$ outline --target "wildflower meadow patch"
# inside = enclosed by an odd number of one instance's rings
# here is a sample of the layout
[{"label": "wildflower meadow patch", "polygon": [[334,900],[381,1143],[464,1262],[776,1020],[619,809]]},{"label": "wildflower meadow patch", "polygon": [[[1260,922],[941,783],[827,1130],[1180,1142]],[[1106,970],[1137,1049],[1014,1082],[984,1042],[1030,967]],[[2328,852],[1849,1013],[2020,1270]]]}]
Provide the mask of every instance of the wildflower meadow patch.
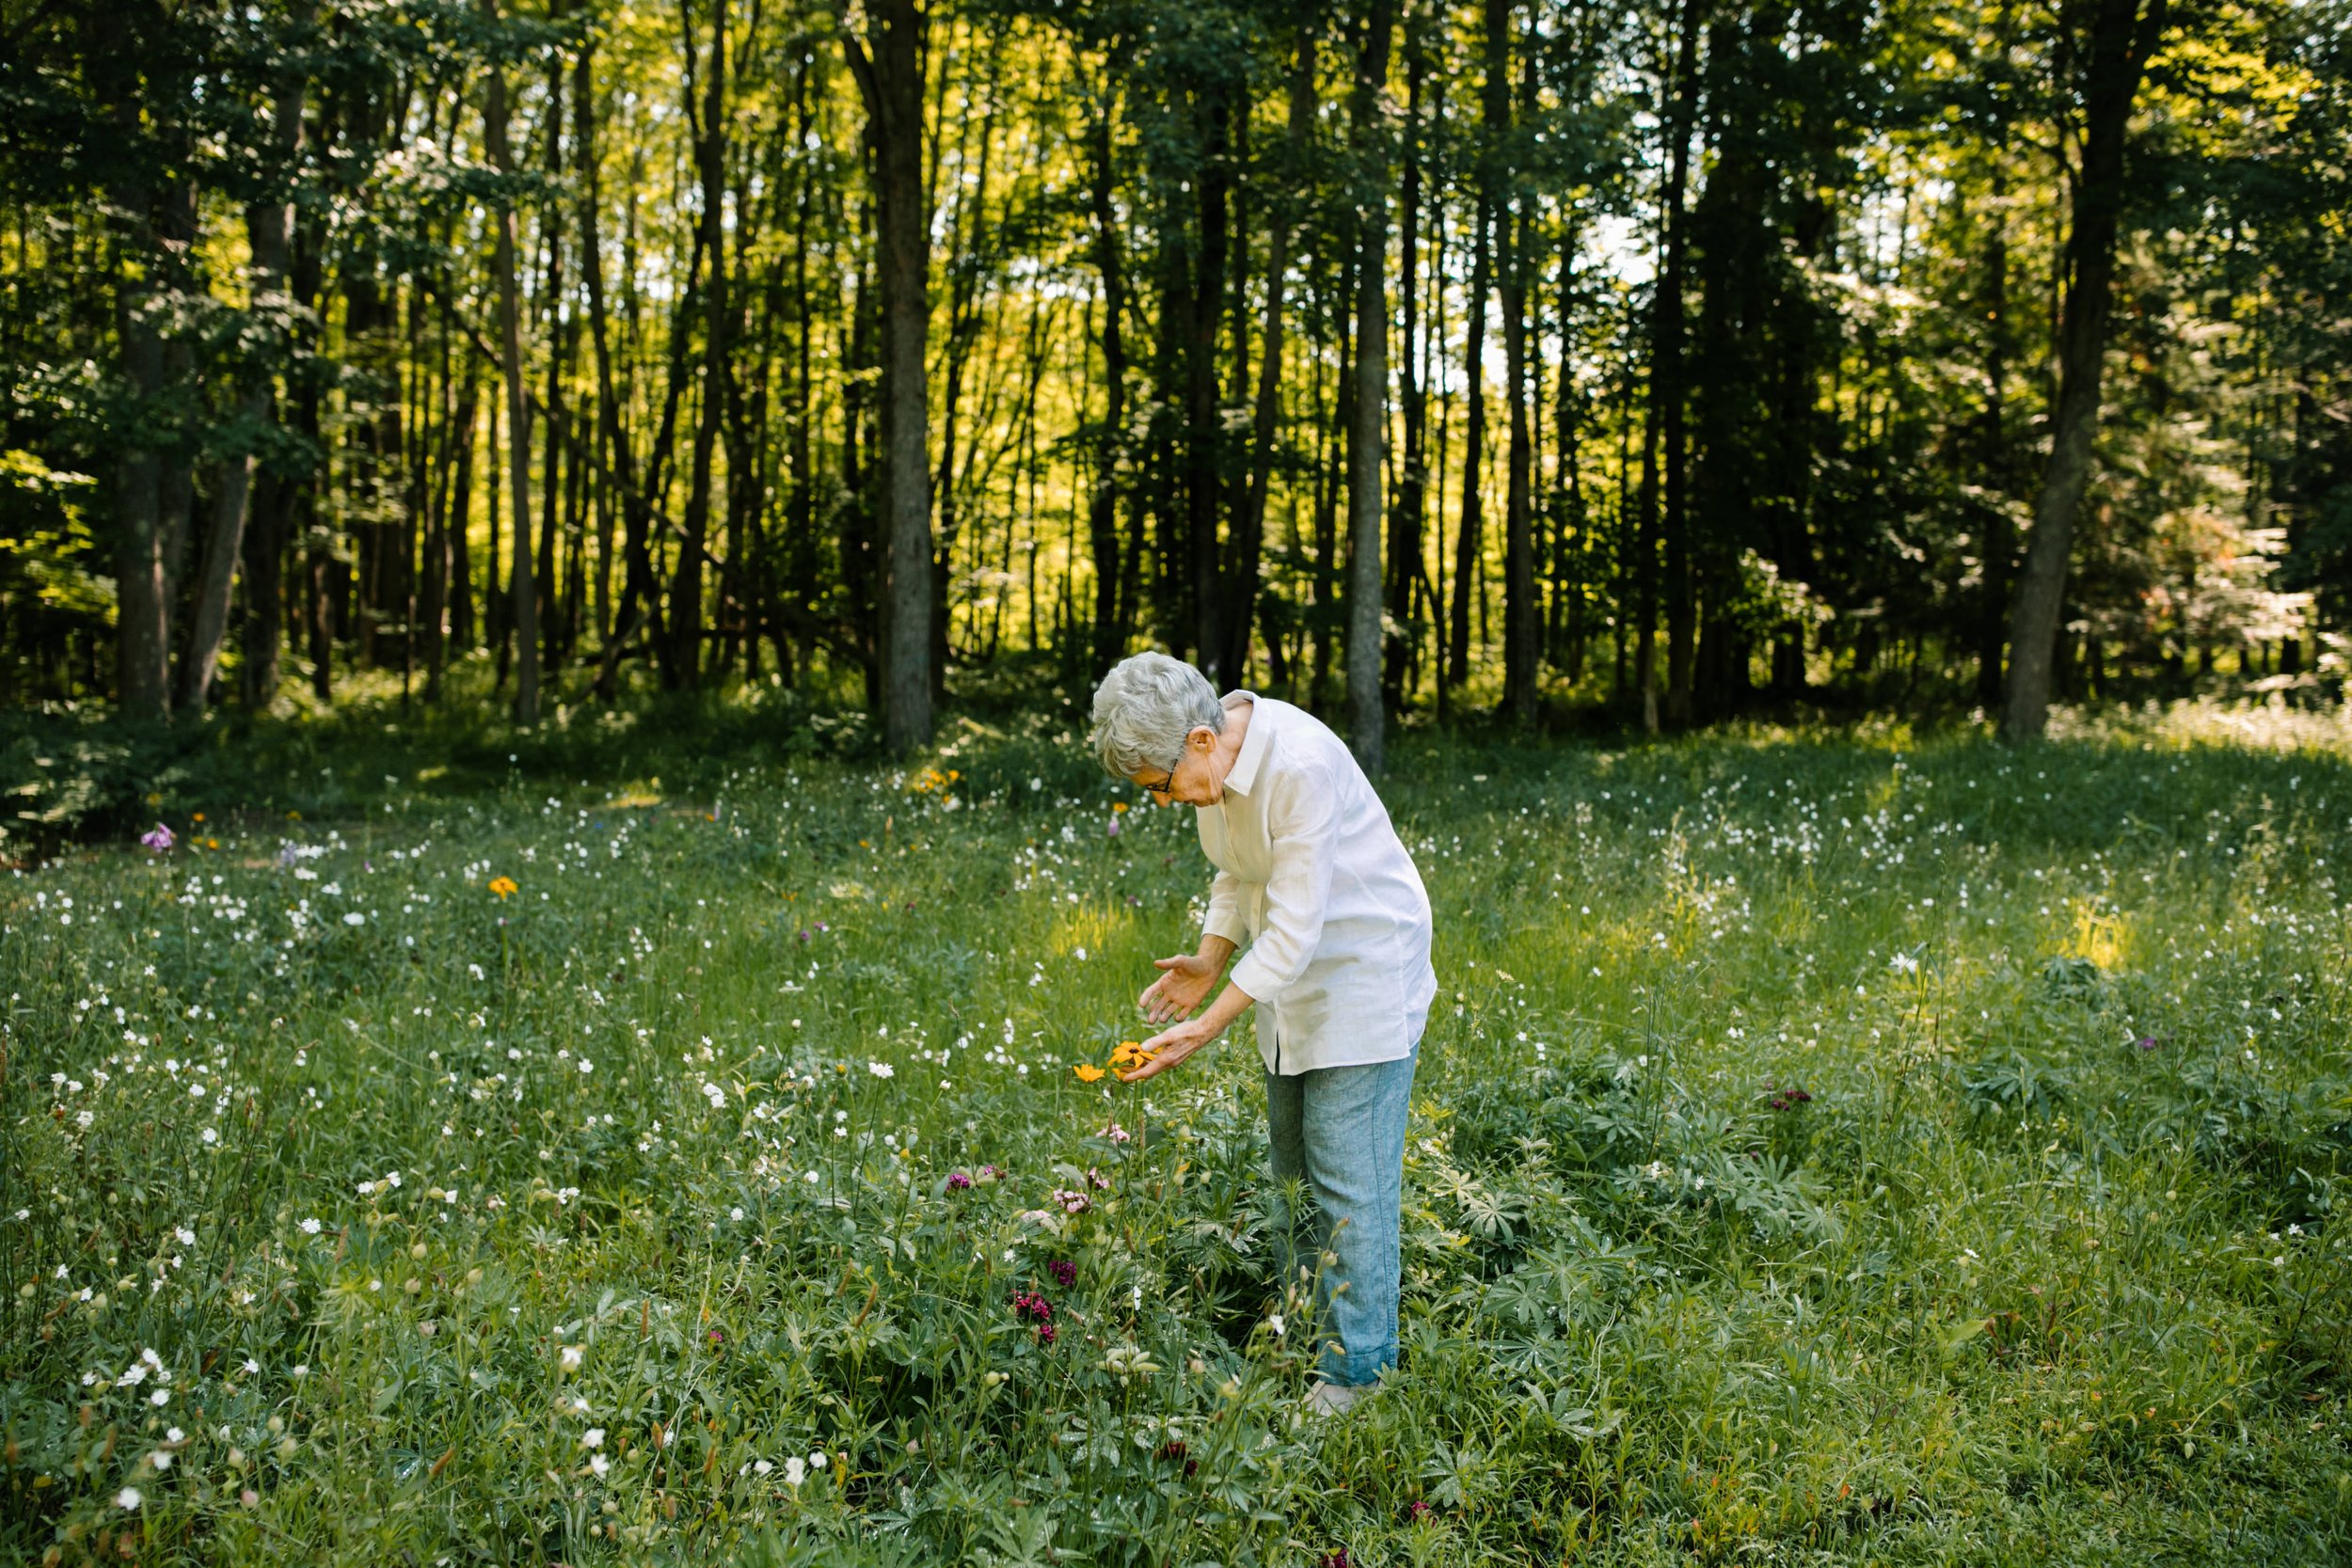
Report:
[{"label": "wildflower meadow patch", "polygon": [[24,1562],[1485,1563],[2343,1561],[2352,1551],[2352,1266],[2335,1225],[2352,1150],[2344,878],[2352,871],[2352,768],[2328,736],[2267,749],[2151,722],[2010,752],[1979,739],[1736,731],[1653,749],[1405,743],[1383,787],[1436,908],[1440,999],[1423,1042],[1407,1143],[1402,1363],[1390,1386],[1338,1416],[1301,1408],[1315,1345],[1310,1296],[1276,1276],[1259,1063],[1246,1028],[1148,1084],[1124,1085],[1150,958],[1193,945],[1208,878],[1187,813],[1101,781],[1073,745],[981,733],[907,769],[817,758],[629,761],[667,784],[539,773],[524,747],[503,784],[427,787],[411,759],[360,796],[163,799],[133,832],[1,877],[0,1556]]}]

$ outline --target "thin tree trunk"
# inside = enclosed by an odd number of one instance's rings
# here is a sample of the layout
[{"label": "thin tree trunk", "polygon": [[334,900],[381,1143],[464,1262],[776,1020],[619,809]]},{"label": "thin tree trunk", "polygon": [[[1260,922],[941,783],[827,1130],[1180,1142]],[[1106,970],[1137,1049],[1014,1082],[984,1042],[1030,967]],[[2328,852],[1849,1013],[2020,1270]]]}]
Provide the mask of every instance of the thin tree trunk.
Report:
[{"label": "thin tree trunk", "polygon": [[1669,117],[1668,173],[1662,202],[1665,244],[1653,336],[1653,378],[1663,446],[1665,586],[1668,652],[1666,720],[1674,725],[1687,724],[1692,717],[1697,610],[1688,500],[1687,393],[1684,340],[1684,283],[1688,245],[1688,218],[1684,204],[1692,135],[1699,88],[1695,55],[1705,0],[1685,0],[1677,46],[1676,101]]},{"label": "thin tree trunk", "polygon": [[1420,232],[1422,191],[1422,92],[1429,68],[1425,11],[1416,11],[1406,25],[1406,113],[1402,157],[1404,166],[1400,220],[1400,298],[1404,369],[1401,390],[1404,447],[1391,515],[1387,565],[1389,610],[1400,633],[1384,658],[1384,702],[1392,713],[1403,709],[1408,673],[1418,667],[1421,641],[1415,614],[1416,594],[1423,575],[1423,535],[1426,493],[1426,390],[1423,379],[1423,337],[1420,313],[1421,283]]},{"label": "thin tree trunk", "polygon": [[1467,399],[1462,482],[1444,686],[1456,688],[1468,682],[1470,662],[1471,600],[1479,579],[1479,565],[1483,553],[1483,508],[1482,483],[1487,418],[1484,360],[1488,295],[1491,290],[1490,233],[1493,214],[1486,189],[1486,178],[1484,174],[1473,205],[1473,244],[1464,368]]},{"label": "thin tree trunk", "polygon": [[1356,401],[1350,490],[1347,673],[1351,747],[1365,773],[1376,778],[1383,771],[1385,715],[1381,689],[1383,657],[1382,593],[1383,472],[1387,414],[1386,194],[1388,151],[1377,120],[1377,104],[1389,73],[1393,15],[1391,0],[1372,0],[1351,109],[1351,124],[1359,163],[1356,174],[1370,196],[1358,204],[1359,271],[1357,298]]},{"label": "thin tree trunk", "polygon": [[698,112],[694,103],[696,56],[691,0],[680,0],[685,25],[687,109],[694,129],[694,152],[700,182],[702,245],[709,273],[702,301],[705,310],[703,386],[679,557],[669,593],[667,684],[691,689],[699,683],[704,625],[703,598],[715,446],[725,406],[726,358],[729,319],[726,301],[728,272],[724,242],[724,99],[726,0],[713,0],[713,40],[703,86],[705,102]]},{"label": "thin tree trunk", "polygon": [[1197,94],[1194,110],[1203,160],[1196,179],[1198,244],[1191,257],[1190,294],[1184,348],[1186,403],[1184,451],[1185,498],[1184,533],[1193,644],[1213,686],[1222,690],[1237,680],[1222,664],[1227,654],[1221,627],[1220,553],[1217,526],[1220,494],[1219,467],[1226,442],[1222,425],[1218,346],[1230,255],[1231,178],[1229,155],[1232,105],[1223,87],[1210,87]]},{"label": "thin tree trunk", "polygon": [[[275,388],[275,366],[265,358],[244,369],[236,413],[243,449],[221,462],[218,489],[197,589],[190,640],[183,668],[179,706],[200,714],[205,705],[228,624],[230,588],[246,526],[255,464],[253,446],[269,417]],[[248,208],[250,296],[254,312],[264,319],[289,309],[284,292],[293,214],[292,203],[276,195]],[[289,72],[280,83],[274,114],[272,150],[283,179],[299,151],[306,84],[300,73]],[[304,0],[290,10],[287,22],[296,29],[307,25],[311,7]],[[273,350],[282,336],[273,329],[266,335]]]},{"label": "thin tree trunk", "polygon": [[[530,513],[530,441],[516,277],[515,218],[512,200],[501,194],[493,212],[495,234],[494,274],[499,294],[501,358],[508,422],[507,452],[514,536],[512,587],[508,595],[516,654],[516,721],[526,726],[537,723],[539,713],[539,664],[535,579],[528,532]],[[508,140],[508,102],[502,66],[492,65],[485,96],[485,141],[494,168],[511,180],[515,168]],[[497,0],[479,0],[482,15],[495,23],[498,15]]]},{"label": "thin tree trunk", "polygon": [[928,330],[929,214],[922,170],[925,12],[912,0],[870,0],[866,36],[846,35],[845,47],[867,111],[867,135],[874,158],[882,310],[882,421],[881,516],[884,546],[881,659],[883,737],[887,750],[901,756],[929,742],[932,734],[930,645],[932,549],[930,517],[926,348]]},{"label": "thin tree trunk", "polygon": [[[1674,99],[1667,118],[1666,180],[1661,194],[1659,275],[1652,303],[1650,392],[1645,424],[1636,569],[1637,627],[1635,681],[1640,692],[1644,728],[1654,735],[1660,727],[1656,647],[1658,598],[1659,444],[1662,435],[1667,443],[1667,510],[1670,649],[1675,626],[1687,638],[1690,629],[1677,595],[1688,581],[1687,546],[1679,515],[1681,467],[1675,451],[1683,429],[1681,372],[1683,320],[1682,279],[1688,148],[1697,89],[1695,54],[1703,0],[1684,0],[1677,28],[1677,53],[1668,87]],[[1684,651],[1686,691],[1688,652]]]},{"label": "thin tree trunk", "polygon": [[1112,106],[1107,85],[1086,131],[1089,154],[1089,191],[1097,267],[1102,277],[1104,307],[1101,344],[1104,374],[1104,435],[1089,504],[1089,533],[1096,581],[1090,674],[1104,673],[1122,651],[1124,626],[1120,590],[1124,579],[1117,516],[1120,477],[1128,451],[1125,400],[1127,360],[1122,328],[1128,286],[1119,243],[1119,220],[1114,199],[1114,169],[1111,135]]},{"label": "thin tree trunk", "polygon": [[1523,725],[1534,723],[1540,683],[1539,614],[1534,564],[1532,476],[1534,437],[1529,417],[1526,260],[1530,216],[1525,211],[1502,220],[1506,242],[1501,281],[1510,424],[1506,476],[1506,541],[1504,626],[1506,705],[1514,721]]},{"label": "thin tree trunk", "polygon": [[2033,531],[2020,575],[2011,626],[2010,656],[2001,733],[2011,742],[2038,738],[2046,727],[2055,651],[2076,513],[2090,475],[2123,190],[2126,127],[2146,62],[2159,45],[2168,24],[2168,0],[2100,0],[2086,53],[2082,169],[2074,189],[2072,231],[2066,250],[2072,272],[2058,335],[2059,380],[2052,443],[2036,502]]},{"label": "thin tree trunk", "polygon": [[[1236,684],[1245,678],[1259,592],[1265,515],[1278,424],[1285,338],[1285,288],[1295,214],[1288,203],[1277,204],[1268,246],[1262,348],[1245,494],[1235,511],[1224,571],[1222,649],[1217,662]],[[1317,40],[1312,24],[1303,26],[1290,90],[1285,147],[1291,170],[1299,169],[1315,111],[1314,76]]]},{"label": "thin tree trunk", "polygon": [[[164,721],[169,713],[169,589],[162,522],[165,459],[145,410],[164,395],[167,362],[154,302],[165,272],[155,225],[156,195],[142,167],[143,149],[124,157],[121,175],[109,191],[117,243],[117,318],[121,372],[128,396],[138,407],[115,460],[114,515],[118,594],[116,691],[122,712],[135,719]],[[143,84],[136,65],[140,38],[112,39],[97,7],[85,15],[88,53],[101,78],[97,87],[126,139],[137,142]],[[126,30],[138,29],[139,20],[130,20]]]}]

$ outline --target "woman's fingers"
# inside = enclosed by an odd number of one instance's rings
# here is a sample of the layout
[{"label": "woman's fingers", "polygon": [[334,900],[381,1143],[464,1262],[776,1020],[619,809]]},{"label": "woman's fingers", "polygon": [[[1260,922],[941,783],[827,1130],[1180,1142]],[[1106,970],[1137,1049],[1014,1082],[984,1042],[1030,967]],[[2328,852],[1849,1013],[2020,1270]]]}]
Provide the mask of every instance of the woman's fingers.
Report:
[{"label": "woman's fingers", "polygon": [[1143,1050],[1152,1053],[1142,1064],[1120,1073],[1120,1082],[1130,1084],[1142,1082],[1180,1063],[1195,1051],[1201,1042],[1194,1039],[1181,1039],[1164,1044],[1165,1035],[1143,1043]]}]

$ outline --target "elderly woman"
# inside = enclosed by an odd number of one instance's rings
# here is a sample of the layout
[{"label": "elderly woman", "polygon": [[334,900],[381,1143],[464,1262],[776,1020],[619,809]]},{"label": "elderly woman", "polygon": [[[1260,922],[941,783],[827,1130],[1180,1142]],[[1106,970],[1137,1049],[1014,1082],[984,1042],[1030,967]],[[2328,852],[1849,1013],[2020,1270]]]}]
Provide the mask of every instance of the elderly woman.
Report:
[{"label": "elderly woman", "polygon": [[[1328,1255],[1319,1278],[1329,1328],[1311,1401],[1319,1409],[1343,1409],[1396,1358],[1402,1154],[1420,1037],[1435,994],[1431,908],[1417,871],[1363,771],[1329,728],[1298,707],[1240,689],[1219,699],[1200,671],[1167,656],[1149,652],[1124,660],[1104,676],[1094,697],[1091,742],[1105,768],[1168,801],[1194,805],[1201,846],[1216,871],[1198,951],[1155,960],[1161,974],[1138,999],[1150,1021],[1172,1025],[1144,1044],[1151,1059],[1120,1075],[1135,1083],[1169,1069],[1210,1042],[1255,1003],[1276,1180],[1301,1177],[1316,1201],[1315,1253]],[[1245,940],[1249,945],[1214,1002],[1195,1015]]]}]

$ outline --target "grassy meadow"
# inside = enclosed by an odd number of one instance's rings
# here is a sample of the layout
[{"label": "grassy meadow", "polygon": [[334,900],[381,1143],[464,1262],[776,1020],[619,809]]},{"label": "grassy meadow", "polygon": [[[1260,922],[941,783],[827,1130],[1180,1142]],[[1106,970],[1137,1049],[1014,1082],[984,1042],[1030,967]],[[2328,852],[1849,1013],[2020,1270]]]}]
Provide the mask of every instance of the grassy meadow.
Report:
[{"label": "grassy meadow", "polygon": [[2352,756],[2334,724],[2192,710],[2089,725],[2021,752],[1964,733],[1731,731],[1650,747],[1400,739],[1384,793],[1434,898],[1441,999],[1424,1039],[1407,1148],[1402,1368],[1389,1387],[1341,1418],[1301,1414],[1311,1337],[1272,1273],[1259,1065],[1246,1027],[1148,1087],[1079,1077],[1130,1037],[1150,958],[1192,945],[1208,879],[1190,817],[1101,779],[1060,719],[962,729],[918,768],[831,755],[821,735],[718,746],[598,726],[446,752],[423,733],[256,741],[248,772],[156,791],[168,848],[117,838],[0,877],[0,1560],[22,1562],[1152,1564],[2342,1562],[2352,1555],[2352,1267],[2333,1221],[2352,1164],[2344,877],[2352,875]]}]

